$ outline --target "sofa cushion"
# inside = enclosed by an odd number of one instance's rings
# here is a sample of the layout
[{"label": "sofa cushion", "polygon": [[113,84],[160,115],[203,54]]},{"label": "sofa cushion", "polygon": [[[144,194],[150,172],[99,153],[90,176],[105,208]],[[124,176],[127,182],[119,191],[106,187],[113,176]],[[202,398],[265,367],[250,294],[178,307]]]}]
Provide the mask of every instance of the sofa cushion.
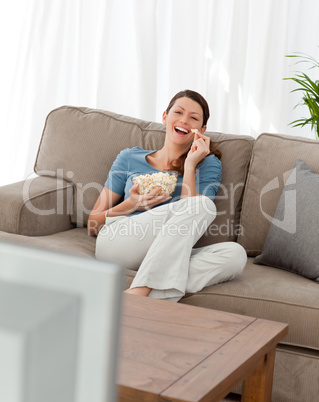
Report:
[{"label": "sofa cushion", "polygon": [[78,225],[86,225],[88,216],[105,182],[110,168],[118,153],[124,148],[138,146],[155,149],[163,145],[165,133],[164,126],[158,123],[151,123],[99,110],[64,106],[50,112],[46,120],[34,168],[35,172],[40,176],[47,175],[62,178],[73,183],[76,188],[73,211],[71,215],[71,220]]},{"label": "sofa cushion", "polygon": [[[86,225],[88,216],[105,182],[110,168],[118,153],[123,149],[129,147],[139,146],[145,149],[158,149],[163,146],[165,135],[165,128],[161,123],[150,122],[101,110],[64,106],[52,111],[47,117],[35,165],[35,170],[38,175],[48,175],[61,178],[74,183],[76,191],[72,216],[72,221],[78,225]],[[216,204],[219,215],[206,234],[200,241],[199,246],[214,242],[234,240],[237,235],[243,190],[254,141],[253,137],[216,133],[207,133],[223,152],[223,175],[220,190],[216,199]]]},{"label": "sofa cushion", "polygon": [[96,238],[88,235],[88,232],[86,228],[76,228],[57,233],[44,236],[37,236],[33,237],[29,236],[11,234],[6,232],[0,231],[0,242],[8,242],[32,247],[41,248],[62,253],[73,254],[79,256],[90,258],[95,258],[95,246]]},{"label": "sofa cushion", "polygon": [[238,241],[246,250],[249,256],[256,256],[261,254],[264,243],[286,180],[294,167],[297,159],[303,159],[315,172],[319,172],[319,142],[315,140],[276,134],[261,134],[255,142],[252,157],[243,199],[242,210],[240,219],[241,231],[239,234]]},{"label": "sofa cushion", "polygon": [[296,167],[291,174],[288,179],[278,203],[273,221],[268,232],[263,249],[262,254],[256,257],[254,262],[258,264],[268,265],[287,270],[304,276],[310,279],[319,281],[319,249],[318,245],[319,239],[318,233],[319,223],[318,205],[319,195],[319,174],[315,174],[306,163],[299,159],[296,161]]},{"label": "sofa cushion", "polygon": [[271,267],[253,264],[253,258],[249,258],[246,267],[240,276],[230,281],[205,288],[196,294],[187,294],[180,302],[213,309],[246,315],[254,317],[272,320],[289,324],[289,335],[280,343],[319,350],[319,319],[319,289],[318,284],[297,274]]},{"label": "sofa cushion", "polygon": [[0,196],[1,213],[0,226],[0,231],[4,231],[27,236],[37,236],[46,235],[70,229],[75,226],[70,222],[69,209],[72,205],[73,199],[73,186],[68,182],[50,177],[36,177],[23,181],[14,183],[1,187]]},{"label": "sofa cushion", "polygon": [[242,231],[239,223],[243,192],[245,186],[253,145],[255,140],[249,136],[206,132],[205,135],[209,135],[222,153],[222,178],[219,191],[215,198],[215,202],[217,210],[217,216],[206,232],[194,247],[201,247],[213,243],[237,240],[238,234]]}]

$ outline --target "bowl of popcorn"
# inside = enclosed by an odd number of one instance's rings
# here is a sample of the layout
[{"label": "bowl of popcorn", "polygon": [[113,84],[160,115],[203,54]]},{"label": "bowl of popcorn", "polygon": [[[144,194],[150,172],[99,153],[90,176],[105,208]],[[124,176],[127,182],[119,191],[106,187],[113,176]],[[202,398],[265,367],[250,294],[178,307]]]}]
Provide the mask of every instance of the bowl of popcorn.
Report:
[{"label": "bowl of popcorn", "polygon": [[171,195],[174,193],[177,181],[178,172],[174,171],[162,171],[164,172],[159,171],[159,172],[150,173],[132,176],[132,180],[133,184],[138,184],[139,185],[137,190],[139,194],[147,194],[156,188],[161,187],[161,191],[156,195],[160,195],[167,194]]}]

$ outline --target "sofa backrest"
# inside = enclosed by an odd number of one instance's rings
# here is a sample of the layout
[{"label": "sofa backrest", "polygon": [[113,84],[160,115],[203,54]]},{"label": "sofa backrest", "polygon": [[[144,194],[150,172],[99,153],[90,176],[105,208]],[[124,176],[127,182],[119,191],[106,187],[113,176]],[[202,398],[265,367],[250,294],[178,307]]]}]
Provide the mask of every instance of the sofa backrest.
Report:
[{"label": "sofa backrest", "polygon": [[270,134],[264,133],[259,136],[255,142],[243,200],[240,223],[242,230],[238,238],[238,242],[246,249],[248,256],[258,256],[261,252],[273,217],[286,180],[294,167],[297,159],[301,159],[309,165],[315,172],[319,172],[319,141],[285,135]]},{"label": "sofa backrest", "polygon": [[[64,106],[50,112],[46,120],[34,168],[35,172],[41,176],[50,176],[67,180],[73,184],[75,189],[71,220],[79,226],[87,225],[88,216],[96,200],[104,185],[111,166],[117,155],[122,149],[137,146],[152,150],[160,149],[164,143],[165,133],[165,128],[161,123],[150,122],[101,110],[78,107]],[[223,173],[221,187],[215,202],[219,214],[208,232],[200,241],[198,245],[208,244],[222,241],[235,240],[237,236],[242,197],[254,140],[252,137],[217,133],[207,133],[222,151]]]}]

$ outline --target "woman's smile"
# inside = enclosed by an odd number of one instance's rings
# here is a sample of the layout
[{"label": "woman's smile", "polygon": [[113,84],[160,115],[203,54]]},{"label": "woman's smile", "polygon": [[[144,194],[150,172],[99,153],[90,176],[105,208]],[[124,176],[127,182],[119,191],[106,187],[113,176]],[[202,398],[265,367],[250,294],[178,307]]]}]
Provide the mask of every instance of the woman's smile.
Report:
[{"label": "woman's smile", "polygon": [[202,132],[203,112],[200,105],[196,102],[191,99],[183,97],[178,99],[168,113],[164,112],[163,117],[163,122],[166,127],[168,136],[170,137],[173,142],[177,140],[177,143],[186,145],[192,143],[194,136],[192,130],[196,129]]},{"label": "woman's smile", "polygon": [[188,134],[191,131],[181,126],[175,126],[174,129],[177,134],[177,135],[184,136]]}]

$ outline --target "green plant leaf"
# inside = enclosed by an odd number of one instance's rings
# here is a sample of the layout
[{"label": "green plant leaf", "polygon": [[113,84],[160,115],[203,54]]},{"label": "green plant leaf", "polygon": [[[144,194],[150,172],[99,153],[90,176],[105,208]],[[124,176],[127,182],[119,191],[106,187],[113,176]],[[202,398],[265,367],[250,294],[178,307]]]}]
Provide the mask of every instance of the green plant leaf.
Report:
[{"label": "green plant leaf", "polygon": [[[301,118],[290,123],[288,123],[294,127],[302,127],[307,124],[311,124],[311,128],[315,129],[317,138],[319,139],[319,80],[313,80],[305,73],[301,71],[296,71],[295,76],[291,77],[286,77],[282,79],[287,80],[291,80],[297,84],[297,88],[294,88],[290,93],[302,91],[302,98],[295,107],[302,105],[307,106],[311,118]],[[304,53],[298,52],[286,56],[286,57],[298,60],[294,64],[298,64],[305,63],[309,65],[308,69],[319,68],[319,62],[311,56]]]}]

